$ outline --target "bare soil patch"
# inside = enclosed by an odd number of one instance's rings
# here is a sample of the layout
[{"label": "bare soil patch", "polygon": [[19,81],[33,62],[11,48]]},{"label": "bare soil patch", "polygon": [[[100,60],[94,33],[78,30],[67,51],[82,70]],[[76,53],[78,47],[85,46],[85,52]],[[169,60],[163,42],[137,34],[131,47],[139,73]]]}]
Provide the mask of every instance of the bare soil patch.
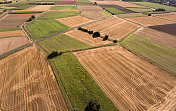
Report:
[{"label": "bare soil patch", "polygon": [[122,19],[115,16],[112,17],[108,18],[104,20],[97,22],[95,22],[95,23],[84,26],[83,28],[90,30],[96,31],[101,33],[101,35],[108,35],[110,39],[114,39],[119,40],[126,36],[128,34],[133,31],[140,26],[137,25]]},{"label": "bare soil patch", "polygon": [[0,38],[0,54],[4,53],[18,47],[27,43],[29,43],[29,39],[28,41],[27,37],[12,37],[8,38]]},{"label": "bare soil patch", "polygon": [[74,38],[86,43],[90,45],[95,46],[107,44],[113,43],[109,41],[102,41],[102,38],[93,38],[92,36],[85,32],[80,31],[76,29],[75,29],[73,30],[72,30],[68,32],[64,33],[67,35]]},{"label": "bare soil patch", "polygon": [[80,16],[72,16],[74,17],[69,17],[57,19],[56,20],[63,24],[68,25],[66,26],[72,27],[79,26],[79,25],[92,21],[90,19]]},{"label": "bare soil patch", "polygon": [[2,111],[6,110],[17,111],[30,111],[34,110],[45,111],[68,111],[65,104],[63,97],[57,83],[54,75],[52,71],[49,63],[43,53],[34,47],[32,46],[11,55],[1,60],[0,61],[0,107],[1,105],[0,110]]},{"label": "bare soil patch", "polygon": [[10,14],[6,15],[3,19],[0,20],[0,25],[1,23],[0,28],[0,29],[15,28],[18,26],[20,26],[33,15],[38,16],[36,15],[40,15],[38,13],[34,13],[32,14]]},{"label": "bare soil patch", "polygon": [[26,9],[24,10],[31,11],[46,11],[48,10],[53,6],[55,5],[36,5],[34,6]]},{"label": "bare soil patch", "polygon": [[176,43],[175,45],[176,41],[176,36],[168,35],[170,34],[163,33],[159,31],[154,30],[147,28],[142,28],[136,32],[134,33],[136,33],[143,36],[148,38],[152,40],[168,46],[172,47],[176,49]]},{"label": "bare soil patch", "polygon": [[145,26],[151,26],[160,25],[169,24],[173,24],[174,22],[162,19],[156,17],[148,16],[146,17],[138,17],[128,18],[128,20],[130,20],[134,22],[138,23]]},{"label": "bare soil patch", "polygon": [[77,6],[80,11],[103,11],[103,9],[101,7],[93,5],[79,5]]},{"label": "bare soil patch", "polygon": [[5,37],[10,37],[21,36],[25,36],[25,34],[22,30],[18,30],[16,31],[10,31],[4,32],[0,32],[0,38]]},{"label": "bare soil patch", "polygon": [[[89,73],[101,88],[114,103],[118,108],[119,110],[128,111],[142,111],[150,109],[152,107],[157,107],[154,105],[159,105],[164,106],[168,99],[169,95],[175,95],[176,91],[174,88],[176,84],[176,78],[166,72],[144,60],[129,52],[121,47],[117,46],[109,46],[111,47],[106,47],[88,50],[84,51],[74,52],[73,54],[77,57],[79,61],[83,66]],[[175,104],[175,99],[173,98],[169,100],[170,106]],[[167,111],[168,110],[173,110],[176,106],[168,107]]]},{"label": "bare soil patch", "polygon": [[164,25],[150,26],[149,28],[153,29],[167,33],[171,34],[176,36],[176,29],[175,31],[176,27],[176,23],[174,24],[168,24]]},{"label": "bare soil patch", "polygon": [[146,8],[146,7],[139,5],[134,4],[132,3],[121,1],[109,1],[110,3],[121,6],[122,7],[127,7],[140,8]]}]

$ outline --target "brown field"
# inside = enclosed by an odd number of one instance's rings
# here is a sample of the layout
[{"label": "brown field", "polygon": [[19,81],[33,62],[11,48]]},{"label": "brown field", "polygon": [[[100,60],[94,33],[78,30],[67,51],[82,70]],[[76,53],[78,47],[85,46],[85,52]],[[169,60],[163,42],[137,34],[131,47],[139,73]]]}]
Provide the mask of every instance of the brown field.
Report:
[{"label": "brown field", "polygon": [[80,16],[71,16],[73,17],[69,17],[57,19],[56,20],[63,24],[68,25],[66,26],[72,27],[79,26],[79,25],[92,21],[90,19]]},{"label": "brown field", "polygon": [[38,16],[36,15],[40,15],[38,13],[35,13],[31,14],[10,14],[6,15],[3,19],[0,20],[0,25],[1,23],[0,28],[0,29],[15,28],[16,28],[16,27],[21,25],[33,15]]},{"label": "brown field", "polygon": [[8,38],[0,38],[0,54],[4,53],[18,47],[27,43],[29,43],[29,39],[28,41],[27,37],[12,37]]},{"label": "brown field", "polygon": [[169,20],[174,21],[176,22],[176,14],[170,14],[166,15],[159,15],[155,17],[157,17]]},{"label": "brown field", "polygon": [[50,11],[79,11],[77,10],[47,10]]},{"label": "brown field", "polygon": [[31,11],[47,11],[48,10],[53,6],[55,5],[36,5],[32,7],[30,7],[24,10]]},{"label": "brown field", "polygon": [[115,16],[114,16],[112,17],[111,17],[107,19],[97,22],[95,22],[95,23],[84,26],[83,28],[90,30],[97,31],[101,33],[101,35],[109,35],[109,38],[112,39],[120,40],[121,39],[131,32],[138,28],[139,26],[137,25],[122,19]]},{"label": "brown field", "polygon": [[63,97],[56,81],[55,77],[47,60],[43,53],[34,47],[32,46],[27,48],[23,50],[13,54],[1,60],[0,61],[0,110],[3,111],[7,110],[12,111],[67,111],[67,110]]},{"label": "brown field", "polygon": [[142,8],[146,8],[146,7],[139,5],[134,4],[132,3],[121,1],[109,1],[110,3],[124,7],[130,7],[139,8],[137,7]]},{"label": "brown field", "polygon": [[100,19],[106,17],[100,12],[102,11],[81,11],[80,15],[81,13],[81,16],[91,19]]},{"label": "brown field", "polygon": [[12,31],[0,32],[0,38],[6,37],[10,37],[21,36],[25,36],[25,34],[22,30],[18,30],[16,31]]},{"label": "brown field", "polygon": [[[176,91],[174,87],[176,87],[176,77],[173,76],[144,60],[131,53],[119,46],[109,46],[111,47],[106,47],[94,49],[83,51],[75,52],[73,53],[78,59],[83,66],[89,73],[97,83],[100,87],[114,103],[118,108],[119,110],[126,111],[142,111],[150,109],[156,109],[160,106],[159,108],[167,106],[167,111],[170,111],[176,108],[176,104],[175,99]],[[157,110],[152,110],[155,111]],[[163,111],[165,110],[160,110]]]},{"label": "brown field", "polygon": [[136,32],[134,33],[136,33],[152,40],[168,46],[172,47],[176,49],[176,43],[175,45],[176,41],[176,36],[168,35],[170,34],[163,33],[159,31],[154,30],[147,28],[142,28]]},{"label": "brown field", "polygon": [[79,40],[93,46],[103,45],[112,43],[113,42],[107,41],[102,41],[102,38],[93,38],[92,36],[85,32],[80,31],[76,29],[75,29],[73,30],[72,30],[68,32],[64,33],[67,35],[71,37]]},{"label": "brown field", "polygon": [[117,17],[124,18],[128,18],[139,17],[143,17],[147,16],[147,15],[140,13],[128,13],[126,14],[122,14],[116,15]]},{"label": "brown field", "polygon": [[71,5],[75,5],[75,2],[70,0],[68,1],[60,1],[56,2],[56,5],[68,5],[66,6]]},{"label": "brown field", "polygon": [[[107,1],[91,1],[93,4],[95,2],[99,5],[111,5],[114,4]],[[89,1],[90,1],[91,0],[89,0]]]},{"label": "brown field", "polygon": [[149,16],[147,17],[140,17],[128,18],[128,20],[138,23],[145,26],[151,26],[160,25],[169,24],[173,24],[174,22],[162,19],[155,17]]},{"label": "brown field", "polygon": [[103,11],[103,9],[101,7],[93,5],[79,5],[77,6],[80,11]]}]

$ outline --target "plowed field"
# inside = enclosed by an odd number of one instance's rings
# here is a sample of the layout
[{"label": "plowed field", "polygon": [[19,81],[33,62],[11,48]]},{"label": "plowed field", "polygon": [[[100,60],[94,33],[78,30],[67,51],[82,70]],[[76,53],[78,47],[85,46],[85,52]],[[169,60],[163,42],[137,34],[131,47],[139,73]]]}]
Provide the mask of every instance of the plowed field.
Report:
[{"label": "plowed field", "polygon": [[146,17],[140,17],[128,18],[128,20],[130,20],[134,22],[138,23],[145,26],[149,26],[162,25],[169,24],[173,24],[174,22],[162,19],[150,16]]},{"label": "plowed field", "polygon": [[74,27],[85,23],[88,22],[92,21],[91,20],[87,18],[80,16],[72,16],[74,17],[69,17],[57,19],[56,20],[63,24],[64,24],[70,27]]},{"label": "plowed field", "polygon": [[111,43],[113,42],[107,41],[102,41],[102,38],[94,38],[90,35],[88,33],[80,31],[76,29],[75,30],[71,30],[71,31],[65,33],[66,35],[70,35],[69,36],[84,42],[90,45],[95,46],[107,44]]},{"label": "plowed field", "polygon": [[103,11],[103,9],[101,7],[93,5],[78,5],[78,9],[81,11]]},{"label": "plowed field", "polygon": [[3,111],[7,110],[14,111],[30,111],[34,110],[43,111],[67,111],[67,109],[63,98],[60,90],[56,81],[55,77],[47,60],[43,53],[35,48],[36,47],[28,47],[23,50],[13,54],[1,60],[0,61],[0,110]]},{"label": "plowed field", "polygon": [[111,17],[107,19],[97,22],[95,22],[95,23],[84,26],[83,28],[90,30],[97,31],[101,33],[101,35],[109,35],[109,38],[112,39],[120,40],[121,39],[131,32],[135,30],[135,29],[139,27],[137,25],[130,22],[124,20],[120,18],[113,16],[115,17]]},{"label": "plowed field", "polygon": [[36,5],[27,9],[24,10],[33,11],[47,11],[48,10],[53,6],[55,5]]},{"label": "plowed field", "polygon": [[[128,111],[142,111],[150,109],[151,107],[164,106],[169,104],[168,111],[176,109],[174,95],[175,97],[176,91],[174,88],[176,84],[176,78],[167,73],[159,68],[140,58],[129,52],[121,47],[117,46],[112,46],[108,47],[76,52],[73,53],[84,67],[94,79],[101,88],[105,92],[118,108],[119,110]],[[171,96],[173,98],[167,98]]]},{"label": "plowed field", "polygon": [[165,33],[163,33],[159,31],[154,30],[147,28],[142,28],[142,29],[136,32],[138,34],[148,38],[152,40],[168,46],[172,47],[176,49],[176,43],[175,45],[176,41],[176,37]]},{"label": "plowed field", "polygon": [[22,30],[18,30],[16,31],[10,31],[4,32],[0,32],[0,38],[5,37],[10,37],[21,36],[25,36],[24,32]]}]

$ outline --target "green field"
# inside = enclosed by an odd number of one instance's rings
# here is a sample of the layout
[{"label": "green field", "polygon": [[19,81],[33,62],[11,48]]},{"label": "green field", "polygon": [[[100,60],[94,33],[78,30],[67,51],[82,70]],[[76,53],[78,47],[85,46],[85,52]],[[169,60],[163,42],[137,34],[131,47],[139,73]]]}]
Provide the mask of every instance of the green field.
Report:
[{"label": "green field", "polygon": [[0,32],[11,31],[15,31],[21,29],[19,28],[9,28],[7,29],[0,29]]},{"label": "green field", "polygon": [[163,8],[167,11],[176,11],[176,7],[173,7],[159,4],[155,3],[145,2],[131,2],[133,3],[141,5],[148,7],[159,9],[157,8]]},{"label": "green field", "polygon": [[80,41],[70,37],[64,34],[61,34],[43,41],[39,42],[39,45],[46,51],[50,53],[55,50],[60,51],[64,51],[76,49],[89,47],[91,46]]},{"label": "green field", "polygon": [[104,10],[99,12],[106,17],[112,16],[111,15],[111,14]]},{"label": "green field", "polygon": [[35,20],[29,23],[29,25],[28,23],[26,27],[31,34],[34,40],[38,40],[40,39],[56,33],[57,32],[59,32],[67,29],[70,28],[60,23],[55,20],[49,19],[38,19],[36,20]]},{"label": "green field", "polygon": [[126,13],[115,8],[105,7],[104,8],[112,13],[116,14],[114,15],[120,14],[124,14]]},{"label": "green field", "polygon": [[66,17],[74,16],[79,15],[79,12],[77,11],[49,11],[47,12],[46,12],[39,17],[39,18],[46,19],[54,19]]},{"label": "green field", "polygon": [[78,8],[75,6],[55,6],[50,9],[52,10],[74,10]]},{"label": "green field", "polygon": [[151,62],[158,65],[159,66],[163,69],[167,71],[176,76],[176,49],[171,48],[161,44],[157,43],[139,35],[135,34],[126,40],[121,42],[121,45],[130,50],[138,55],[139,55],[145,58]]},{"label": "green field", "polygon": [[85,111],[85,109],[89,101],[94,100],[94,99],[99,101],[101,109],[100,111],[117,111],[117,109],[113,103],[111,101],[99,87],[91,77],[88,73],[82,66],[76,58],[75,56],[74,56],[70,53],[65,53],[61,55],[52,59],[58,73],[58,75],[56,75],[56,78],[60,78],[62,82],[67,94],[74,109],[74,111]]},{"label": "green field", "polygon": [[17,7],[12,9],[13,10],[22,10],[30,7],[34,5],[29,5],[28,2],[18,2],[11,4],[5,6],[7,7]]},{"label": "green field", "polygon": [[93,3],[88,0],[75,0],[76,3]]},{"label": "green field", "polygon": [[146,9],[134,8],[126,8],[135,12],[150,12],[154,10],[152,9]]}]

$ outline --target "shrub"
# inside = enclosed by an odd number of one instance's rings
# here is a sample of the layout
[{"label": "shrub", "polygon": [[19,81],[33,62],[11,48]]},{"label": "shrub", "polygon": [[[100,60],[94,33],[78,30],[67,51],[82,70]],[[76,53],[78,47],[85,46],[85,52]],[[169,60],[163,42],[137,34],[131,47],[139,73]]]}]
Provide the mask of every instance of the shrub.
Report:
[{"label": "shrub", "polygon": [[57,57],[57,56],[62,54],[62,52],[58,53],[57,51],[53,51],[52,53],[48,55],[47,59],[51,59],[55,57]]},{"label": "shrub", "polygon": [[105,35],[105,38],[104,36],[103,41],[107,40],[108,39],[108,35]]},{"label": "shrub", "polygon": [[98,32],[94,32],[92,36],[94,37],[92,38],[100,37],[100,33]]},{"label": "shrub", "polygon": [[148,16],[151,16],[151,14],[148,14]]},{"label": "shrub", "polygon": [[78,30],[82,30],[81,26],[80,28],[79,26]]},{"label": "shrub", "polygon": [[33,19],[35,19],[35,16],[33,15],[30,17]]},{"label": "shrub", "polygon": [[99,111],[100,109],[100,105],[97,100],[93,100],[89,102],[85,110],[86,111]]},{"label": "shrub", "polygon": [[89,34],[93,34],[93,31],[88,31]]},{"label": "shrub", "polygon": [[117,40],[113,40],[113,43],[117,43],[118,41]]}]

